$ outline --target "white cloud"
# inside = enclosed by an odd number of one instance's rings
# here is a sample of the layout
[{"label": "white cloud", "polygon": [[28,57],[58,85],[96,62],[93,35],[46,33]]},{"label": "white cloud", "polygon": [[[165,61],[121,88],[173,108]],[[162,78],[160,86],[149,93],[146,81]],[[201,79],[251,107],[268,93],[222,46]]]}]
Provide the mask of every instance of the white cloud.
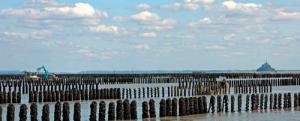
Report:
[{"label": "white cloud", "polygon": [[149,12],[150,11],[145,11],[141,12],[137,14],[131,16],[132,19],[134,20],[143,22],[144,21],[156,21],[160,19],[160,16],[158,14]]},{"label": "white cloud", "polygon": [[157,34],[154,32],[143,32],[145,33],[141,33],[140,36],[145,37],[152,38],[157,37]]},{"label": "white cloud", "polygon": [[7,9],[3,9],[0,11],[0,15],[5,16],[21,17],[35,17],[33,18],[39,17],[43,17],[47,15],[47,13],[41,11],[36,9],[32,8],[16,9],[11,8]]},{"label": "white cloud", "polygon": [[54,7],[46,7],[45,10],[50,12],[64,15],[70,15],[82,17],[91,17],[95,15],[96,14],[96,10],[90,5],[86,3],[75,3],[75,5],[73,6]]},{"label": "white cloud", "polygon": [[108,49],[100,51],[96,51],[92,49],[91,48],[78,46],[78,48],[77,53],[82,55],[88,58],[89,59],[99,59],[101,60],[114,58],[112,57],[119,55],[119,52],[111,50],[106,50]]},{"label": "white cloud", "polygon": [[156,21],[146,26],[147,29],[153,29],[157,30],[170,29],[174,28],[174,27],[176,24],[177,23],[175,19],[173,19],[167,18],[169,19],[164,19],[160,21]]},{"label": "white cloud", "polygon": [[17,17],[39,18],[47,17],[51,17],[54,15],[61,15],[55,17],[65,17],[63,16],[70,17],[96,17],[103,18],[108,17],[108,13],[104,11],[101,11],[97,10],[90,5],[86,3],[75,3],[75,5],[59,5],[47,7],[37,8],[31,7],[33,8],[27,7],[29,8],[13,9],[14,8],[4,9],[0,10],[0,15],[4,16]]},{"label": "white cloud", "polygon": [[196,10],[198,9],[199,5],[198,4],[190,3],[181,3],[175,2],[175,3],[163,5],[160,7],[168,9],[172,9],[176,10],[181,9]]},{"label": "white cloud", "polygon": [[186,0],[183,2],[177,2],[169,4],[166,4],[161,6],[162,8],[173,9],[177,10],[178,9],[183,9],[194,10],[192,11],[196,10],[201,6],[207,6],[213,3],[215,1],[213,0]]},{"label": "white cloud", "polygon": [[215,0],[186,0],[186,2],[195,3],[206,5],[212,4],[214,1]]},{"label": "white cloud", "polygon": [[158,14],[149,12],[150,11],[145,11],[141,12],[137,14],[131,16],[131,19],[136,20],[134,21],[140,22],[145,25],[145,28],[148,29],[160,30],[167,29],[172,29],[176,24],[177,23],[175,19],[168,18],[164,19],[161,19],[161,18]]},{"label": "white cloud", "polygon": [[135,45],[134,48],[137,49],[150,49],[150,46],[147,44],[138,44],[140,45]]},{"label": "white cloud", "polygon": [[108,33],[118,33],[119,29],[117,26],[113,26],[101,25],[97,25],[95,26],[89,27],[89,30],[93,32],[97,32]]},{"label": "white cloud", "polygon": [[263,6],[261,4],[249,3],[238,3],[234,1],[225,1],[222,3],[222,7],[228,10],[233,10],[231,11],[237,10],[247,12],[251,12],[257,10]]},{"label": "white cloud", "polygon": [[152,6],[146,3],[140,3],[142,4],[138,4],[137,7],[139,9],[150,9],[151,7]]},{"label": "white cloud", "polygon": [[212,45],[204,47],[207,49],[214,50],[222,50],[226,49],[226,47],[219,45]]},{"label": "white cloud", "polygon": [[30,0],[30,3],[35,4],[43,4],[47,5],[52,4],[56,4],[57,0]]},{"label": "white cloud", "polygon": [[210,18],[208,17],[206,17],[202,19],[198,22],[205,24],[210,24],[212,22]]},{"label": "white cloud", "polygon": [[52,33],[50,31],[46,30],[33,30],[35,31],[27,32],[6,32],[8,31],[4,32],[0,32],[0,36],[4,37],[3,38],[3,39],[11,41],[26,40],[40,40],[48,37],[51,36]]},{"label": "white cloud", "polygon": [[274,18],[279,19],[293,19],[300,20],[300,12],[290,12],[282,11],[278,11],[278,15]]},{"label": "white cloud", "polygon": [[98,55],[90,51],[89,49],[82,48],[77,51],[79,54],[82,54],[87,57],[93,58],[98,56]]},{"label": "white cloud", "polygon": [[212,21],[209,17],[205,17],[201,19],[196,21],[191,21],[193,22],[188,23],[188,26],[192,27],[196,26],[200,24],[208,24],[212,23]]},{"label": "white cloud", "polygon": [[233,40],[236,36],[236,34],[235,33],[231,33],[226,35],[222,38],[225,40]]}]

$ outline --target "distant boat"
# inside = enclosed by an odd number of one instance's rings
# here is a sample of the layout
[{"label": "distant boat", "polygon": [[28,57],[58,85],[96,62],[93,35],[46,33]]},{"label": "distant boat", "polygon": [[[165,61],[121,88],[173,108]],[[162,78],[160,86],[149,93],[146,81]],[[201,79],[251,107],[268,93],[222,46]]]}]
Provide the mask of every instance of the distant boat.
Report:
[{"label": "distant boat", "polygon": [[260,72],[275,72],[277,71],[273,68],[271,66],[268,62],[266,62],[262,65],[260,65],[262,66],[258,68],[257,71]]}]

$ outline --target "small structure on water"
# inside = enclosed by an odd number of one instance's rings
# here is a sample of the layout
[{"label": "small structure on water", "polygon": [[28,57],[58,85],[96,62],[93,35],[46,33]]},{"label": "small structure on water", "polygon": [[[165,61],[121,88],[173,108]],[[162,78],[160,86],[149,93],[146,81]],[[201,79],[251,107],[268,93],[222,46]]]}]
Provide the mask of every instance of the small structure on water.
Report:
[{"label": "small structure on water", "polygon": [[273,72],[277,71],[273,68],[272,68],[270,64],[266,61],[263,65],[260,65],[262,66],[258,68],[257,71],[260,72]]}]

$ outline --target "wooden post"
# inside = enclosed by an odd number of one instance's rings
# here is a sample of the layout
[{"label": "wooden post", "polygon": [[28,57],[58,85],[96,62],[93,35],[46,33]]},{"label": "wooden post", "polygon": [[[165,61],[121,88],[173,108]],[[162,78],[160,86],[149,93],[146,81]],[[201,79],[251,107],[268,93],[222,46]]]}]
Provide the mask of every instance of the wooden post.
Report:
[{"label": "wooden post", "polygon": [[74,111],[73,120],[76,121],[81,121],[81,107],[80,103],[76,102],[74,105]]},{"label": "wooden post", "polygon": [[160,113],[159,111],[160,117],[165,117],[166,115],[166,103],[164,99],[161,99],[160,104]]},{"label": "wooden post", "polygon": [[137,105],[135,100],[131,102],[130,107],[131,116],[131,120],[136,120],[137,118],[137,109],[136,111]]},{"label": "wooden post", "polygon": [[148,104],[145,100],[142,104],[142,118],[144,119],[149,118],[149,111]]},{"label": "wooden post", "polygon": [[101,101],[99,104],[99,121],[104,121],[105,119],[105,117],[106,105],[104,101]]},{"label": "wooden post", "polygon": [[172,116],[177,116],[177,99],[175,97],[172,101]]},{"label": "wooden post", "polygon": [[130,111],[130,106],[129,101],[127,98],[126,101],[125,99],[123,103],[124,113],[124,120],[130,120],[131,119],[130,116],[131,116]]},{"label": "wooden post", "polygon": [[[90,114],[89,121],[96,121],[97,117],[96,114],[97,108],[97,104],[94,100],[90,105]],[[99,117],[100,117],[100,116],[99,115]]]},{"label": "wooden post", "polygon": [[236,107],[234,106],[235,104],[235,99],[233,95],[231,95],[231,112],[235,112],[234,108]]},{"label": "wooden post", "polygon": [[42,115],[42,121],[50,121],[49,116],[49,106],[50,105],[46,104],[43,106]]},{"label": "wooden post", "polygon": [[117,110],[116,108],[117,118],[115,119],[119,120],[123,120],[123,116],[124,112],[122,100],[118,100],[117,103]]},{"label": "wooden post", "polygon": [[15,112],[15,108],[13,104],[9,104],[7,107],[7,121],[14,121]]},{"label": "wooden post", "polygon": [[54,121],[61,121],[61,106],[60,102],[57,102],[55,105],[54,117]]},{"label": "wooden post", "polygon": [[115,106],[114,102],[110,102],[109,104],[108,115],[108,120],[115,120]]},{"label": "wooden post", "polygon": [[[63,104],[63,121],[70,121],[70,117],[69,116],[70,112],[69,108],[69,104],[67,102]],[[97,105],[96,103],[95,105]],[[95,110],[95,112],[96,112],[96,111]]]},{"label": "wooden post", "polygon": [[19,121],[26,121],[27,119],[27,106],[24,104],[22,104],[20,108],[19,117]]}]

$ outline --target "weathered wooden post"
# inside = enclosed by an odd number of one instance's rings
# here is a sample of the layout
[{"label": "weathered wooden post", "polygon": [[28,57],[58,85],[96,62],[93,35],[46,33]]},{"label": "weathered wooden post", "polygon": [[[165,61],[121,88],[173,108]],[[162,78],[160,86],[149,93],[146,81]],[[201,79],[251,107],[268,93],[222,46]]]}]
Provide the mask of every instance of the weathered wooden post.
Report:
[{"label": "weathered wooden post", "polygon": [[130,111],[130,106],[129,101],[127,98],[126,101],[125,99],[123,103],[124,113],[124,120],[130,120],[131,119],[130,116],[131,116]]},{"label": "weathered wooden post", "polygon": [[150,96],[150,92],[149,87],[145,88],[147,89],[147,98],[151,97]]},{"label": "weathered wooden post", "polygon": [[7,103],[12,103],[12,96],[10,90],[7,94]]},{"label": "weathered wooden post", "polygon": [[108,120],[115,120],[115,106],[114,102],[110,102],[109,104],[108,115]]},{"label": "weathered wooden post", "polygon": [[165,90],[163,86],[162,88],[162,96],[163,98],[165,94]]},{"label": "weathered wooden post", "polygon": [[142,90],[143,98],[147,97],[145,95],[145,88],[143,86]]},{"label": "weathered wooden post", "polygon": [[130,107],[131,116],[131,120],[136,120],[137,118],[137,112],[136,107],[137,109],[137,104],[135,100],[131,102]]},{"label": "weathered wooden post", "polygon": [[[3,109],[2,111],[2,106],[0,104],[0,121],[2,121],[2,115]],[[0,90],[1,92],[1,88]],[[1,86],[0,85],[0,87],[1,87]]]},{"label": "weathered wooden post", "polygon": [[280,92],[278,95],[278,108],[281,109],[282,107],[282,94]]},{"label": "weathered wooden post", "polygon": [[24,104],[22,104],[20,108],[19,117],[19,121],[26,121],[27,119],[27,109],[28,109],[26,105]]},{"label": "weathered wooden post", "polygon": [[30,107],[30,115],[31,121],[38,121],[37,116],[38,115],[37,108],[37,104],[36,103],[32,103]]},{"label": "weathered wooden post", "polygon": [[291,93],[288,93],[287,97],[288,95],[288,106],[287,104],[288,108],[291,108],[291,104],[292,106],[291,101],[292,103],[291,97]]},{"label": "weathered wooden post", "polygon": [[150,115],[150,118],[155,118],[156,116],[155,105],[155,101],[152,99],[150,99],[149,103],[150,109],[150,113],[149,111]]},{"label": "weathered wooden post", "polygon": [[76,121],[81,121],[81,106],[79,102],[76,102],[74,105],[74,111],[73,120]]},{"label": "weathered wooden post", "polygon": [[256,106],[256,102],[254,101],[256,101],[255,96],[255,94],[252,94],[251,97],[251,111],[254,111]]},{"label": "weathered wooden post", "polygon": [[177,99],[175,97],[172,101],[172,116],[177,116]]},{"label": "weathered wooden post", "polygon": [[[2,115],[3,111],[2,106],[0,106],[0,121],[2,121]],[[1,88],[0,90],[1,92]],[[1,87],[1,86],[0,85],[0,87]]]},{"label": "weathered wooden post", "polygon": [[[299,92],[297,97],[298,103],[298,107],[300,107],[300,94]],[[299,80],[300,82],[300,79]]]},{"label": "weathered wooden post", "polygon": [[180,98],[179,101],[179,116],[183,116],[186,115],[186,108],[185,99],[184,98]]},{"label": "weathered wooden post", "polygon": [[277,106],[278,96],[275,92],[274,97],[274,104],[273,109],[277,109]]},{"label": "weathered wooden post", "polygon": [[[63,121],[70,121],[70,117],[69,116],[70,112],[69,108],[69,104],[67,102],[63,104]],[[96,105],[97,105],[97,104],[96,103]],[[96,111],[95,110],[95,112],[96,112]]]},{"label": "weathered wooden post", "polygon": [[287,93],[284,93],[283,102],[283,107],[284,109],[288,107],[288,98]]},{"label": "weathered wooden post", "polygon": [[235,98],[232,94],[231,96],[231,112],[235,112],[234,108],[236,107],[234,106],[235,104]]},{"label": "weathered wooden post", "polygon": [[264,94],[261,94],[260,97],[260,108],[261,112],[264,108],[263,106],[264,102],[263,103],[264,99],[263,101],[264,97]]},{"label": "weathered wooden post", "polygon": [[55,105],[54,117],[54,121],[61,121],[61,106],[60,102],[57,102]]},{"label": "weathered wooden post", "polygon": [[222,103],[221,102],[222,99],[220,95],[218,95],[217,98],[217,112],[221,112]]},{"label": "weathered wooden post", "polygon": [[99,121],[104,121],[105,119],[105,117],[106,105],[104,101],[101,101],[99,104]]},{"label": "weathered wooden post", "polygon": [[142,104],[142,117],[143,119],[148,118],[149,118],[149,111],[148,104],[145,100]]},{"label": "weathered wooden post", "polygon": [[294,108],[297,108],[298,106],[298,97],[297,93],[294,93]]},{"label": "weathered wooden post", "polygon": [[215,111],[215,97],[213,96],[211,96],[210,100],[210,104],[209,108],[210,108],[212,113],[216,112]]},{"label": "weathered wooden post", "polygon": [[42,113],[42,121],[50,121],[49,116],[49,106],[50,105],[46,104],[43,106]]},{"label": "weathered wooden post", "polygon": [[264,101],[264,110],[267,110],[268,102],[268,95],[266,94],[264,98],[265,98]]},{"label": "weathered wooden post", "polygon": [[9,104],[7,107],[7,121],[14,121],[15,112],[15,108],[13,104]]},{"label": "weathered wooden post", "polygon": [[269,109],[273,109],[273,94],[270,94],[270,99],[269,97],[270,102]]},{"label": "weathered wooden post", "polygon": [[137,97],[136,89],[134,89],[134,99],[138,98]]},{"label": "weathered wooden post", "polygon": [[248,94],[246,97],[246,108],[245,106],[247,112],[248,110],[249,112],[249,104],[250,96]]},{"label": "weathered wooden post", "polygon": [[190,115],[190,107],[189,98],[184,98],[185,100],[186,111],[186,115]]},{"label": "weathered wooden post", "polygon": [[96,110],[97,112],[97,104],[94,100],[90,105],[90,114],[89,121],[96,121],[97,119]]},{"label": "weathered wooden post", "polygon": [[203,107],[203,111],[205,111],[202,113],[208,113],[207,106],[207,100],[206,96],[202,96],[202,101],[203,105],[202,103]]},{"label": "weathered wooden post", "polygon": [[228,102],[229,98],[228,100],[228,95],[224,95],[223,99],[223,103],[225,108],[225,112],[228,112],[229,108],[228,110]]},{"label": "weathered wooden post", "polygon": [[166,116],[172,116],[172,101],[169,97],[166,101]]},{"label": "weathered wooden post", "polygon": [[186,103],[190,106],[186,109],[189,110],[189,114],[191,115],[195,113],[194,106],[195,108],[194,103],[194,98],[193,97],[189,97],[188,99],[187,97],[188,103]]},{"label": "weathered wooden post", "polygon": [[160,117],[165,117],[166,115],[166,103],[164,99],[161,99],[160,104],[160,113],[159,111]]},{"label": "weathered wooden post", "polygon": [[[196,97],[193,97],[193,101],[194,105],[193,103],[194,107],[194,114],[199,114],[200,112],[198,100]],[[173,107],[172,106],[172,108],[173,108]]]},{"label": "weathered wooden post", "polygon": [[119,120],[123,120],[123,113],[124,115],[123,106],[122,100],[118,100],[117,103],[117,110],[116,108],[117,118],[115,119]]}]

